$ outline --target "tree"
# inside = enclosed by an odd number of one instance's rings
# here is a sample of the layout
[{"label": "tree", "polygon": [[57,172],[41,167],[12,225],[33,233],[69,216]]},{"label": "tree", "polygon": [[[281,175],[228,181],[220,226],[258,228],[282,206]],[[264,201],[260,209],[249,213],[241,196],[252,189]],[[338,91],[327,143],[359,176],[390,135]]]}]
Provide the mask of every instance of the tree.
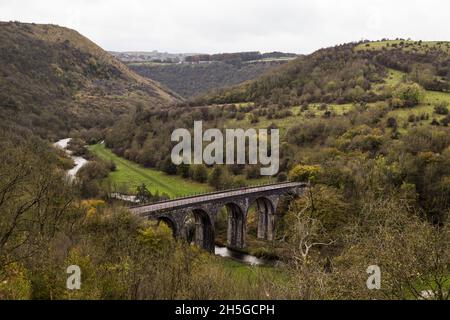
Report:
[{"label": "tree", "polygon": [[166,157],[162,165],[162,171],[170,175],[175,175],[177,172],[177,167],[172,161],[170,156],[168,157]]},{"label": "tree", "polygon": [[84,198],[89,198],[102,196],[104,192],[101,186],[101,181],[108,176],[109,172],[109,164],[101,160],[95,160],[87,163],[77,172],[77,178],[79,183],[81,194]]},{"label": "tree", "polygon": [[389,117],[387,120],[387,126],[388,128],[392,128],[394,131],[397,130],[398,126],[396,118],[392,117]]},{"label": "tree", "polygon": [[0,194],[0,282],[4,267],[13,263],[29,259],[45,251],[49,241],[54,237],[57,232],[64,232],[66,224],[78,215],[74,210],[74,188],[65,177],[63,172],[56,166],[57,160],[54,153],[52,154],[47,145],[38,139],[31,139],[16,145],[12,143],[7,139],[1,138],[0,143]]},{"label": "tree", "polygon": [[424,91],[422,87],[416,83],[401,83],[395,90],[392,97],[398,99],[397,107],[413,107],[420,104],[423,100],[424,96]]},{"label": "tree", "polygon": [[196,181],[203,183],[207,181],[208,177],[208,171],[205,165],[195,165],[193,166],[192,167],[192,178]]},{"label": "tree", "polygon": [[443,101],[444,102],[440,102],[435,105],[434,108],[435,113],[441,115],[447,115],[449,112],[448,108],[448,104],[447,103]]},{"label": "tree", "polygon": [[189,178],[190,172],[190,166],[187,164],[181,163],[177,168],[177,174],[181,175],[184,178]]},{"label": "tree", "polygon": [[292,181],[305,182],[314,182],[322,171],[322,170],[321,166],[317,165],[301,165],[299,164],[294,167],[289,173],[289,177]]},{"label": "tree", "polygon": [[[450,299],[449,292],[445,284],[448,278],[450,233],[448,226],[438,228],[421,219],[418,214],[409,210],[407,206],[394,198],[372,200],[364,205],[357,220],[346,229],[343,243],[344,249],[341,255],[333,260],[334,273],[332,282],[340,283],[339,287],[331,284],[335,298],[378,299],[421,299],[424,291],[431,291],[432,299]],[[368,290],[364,285],[368,275],[364,272],[368,265],[380,265],[382,276],[381,290]]]},{"label": "tree", "polygon": [[151,201],[152,197],[152,195],[150,191],[149,191],[147,187],[143,182],[141,185],[137,187],[137,191],[136,198],[140,203],[145,203]]},{"label": "tree", "polygon": [[210,175],[209,180],[209,184],[215,188],[215,189],[219,189],[222,187],[223,183],[223,167],[221,166],[215,166]]}]

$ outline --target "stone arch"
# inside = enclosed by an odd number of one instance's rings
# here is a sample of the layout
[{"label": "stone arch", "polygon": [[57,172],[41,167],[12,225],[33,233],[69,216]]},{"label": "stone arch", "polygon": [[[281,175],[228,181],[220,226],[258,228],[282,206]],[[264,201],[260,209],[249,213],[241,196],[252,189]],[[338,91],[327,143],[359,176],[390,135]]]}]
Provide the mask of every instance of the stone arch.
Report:
[{"label": "stone arch", "polygon": [[227,240],[227,246],[234,248],[245,248],[245,242],[246,226],[245,222],[246,218],[245,211],[237,203],[229,202],[225,204],[227,212],[228,217]]},{"label": "stone arch", "polygon": [[253,204],[256,203],[258,223],[257,230],[257,237],[260,239],[273,240],[274,236],[275,224],[275,215],[276,205],[271,199],[267,197],[262,196],[254,199]]},{"label": "stone arch", "polygon": [[178,231],[179,231],[176,223],[173,219],[167,216],[160,216],[162,217],[158,217],[157,221],[158,225],[162,222],[166,224],[172,231],[172,234],[175,239],[178,235]]},{"label": "stone arch", "polygon": [[[214,229],[213,224],[209,215],[204,209],[196,208],[191,210],[186,214],[184,223],[183,224],[183,237],[188,240],[191,240],[198,246],[208,251],[214,251]],[[189,230],[189,225],[192,225],[193,222],[193,230]],[[191,239],[189,233],[193,233]],[[193,221],[186,221],[190,219],[193,219]]]}]

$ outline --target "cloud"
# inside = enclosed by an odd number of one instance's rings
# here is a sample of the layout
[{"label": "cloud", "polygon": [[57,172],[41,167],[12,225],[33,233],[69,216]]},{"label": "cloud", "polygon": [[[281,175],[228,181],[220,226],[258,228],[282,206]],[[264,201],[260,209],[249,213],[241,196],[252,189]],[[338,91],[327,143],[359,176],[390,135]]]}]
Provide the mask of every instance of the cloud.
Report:
[{"label": "cloud", "polygon": [[3,0],[0,4],[0,20],[7,21],[12,20],[41,23],[53,23],[75,29],[108,50],[154,50],[174,52],[226,52],[256,50],[263,51],[285,51],[303,53],[308,53],[323,47],[363,39],[394,38],[398,37],[428,40],[450,40],[450,32],[447,24],[450,19],[450,3],[445,0],[374,0],[370,1],[352,0],[304,0],[300,1],[288,0],[159,0],[155,1],[133,0],[122,1],[116,0],[80,0],[76,1],[60,0]]}]

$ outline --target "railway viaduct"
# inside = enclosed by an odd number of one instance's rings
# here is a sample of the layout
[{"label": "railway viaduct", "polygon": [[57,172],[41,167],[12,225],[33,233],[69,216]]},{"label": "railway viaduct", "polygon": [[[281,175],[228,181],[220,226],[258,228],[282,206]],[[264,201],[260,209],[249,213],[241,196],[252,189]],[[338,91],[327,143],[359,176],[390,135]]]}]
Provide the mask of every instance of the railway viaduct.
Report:
[{"label": "railway viaduct", "polygon": [[180,238],[186,237],[185,225],[187,217],[193,217],[195,225],[193,240],[197,245],[209,251],[213,251],[215,244],[215,222],[222,207],[226,207],[228,214],[227,245],[233,248],[245,248],[246,225],[249,208],[256,202],[257,208],[258,225],[257,234],[259,239],[273,240],[275,227],[275,214],[280,198],[284,196],[301,196],[308,184],[296,182],[281,183],[227,190],[182,198],[137,206],[130,208],[131,212],[149,219],[166,222],[171,228],[175,237]]}]

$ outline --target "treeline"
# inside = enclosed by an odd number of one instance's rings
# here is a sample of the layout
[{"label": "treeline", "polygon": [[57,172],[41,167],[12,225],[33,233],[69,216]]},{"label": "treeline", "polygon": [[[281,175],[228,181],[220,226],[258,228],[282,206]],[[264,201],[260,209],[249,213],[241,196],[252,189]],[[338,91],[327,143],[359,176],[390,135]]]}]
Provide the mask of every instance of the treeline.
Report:
[{"label": "treeline", "polygon": [[252,51],[250,52],[222,53],[216,54],[205,54],[188,56],[185,58],[185,62],[192,62],[190,63],[199,62],[207,62],[218,61],[230,63],[232,62],[241,61],[243,62],[250,61],[266,59],[287,58],[292,58],[298,56],[293,53],[273,52],[265,53],[261,53],[258,51]]}]

